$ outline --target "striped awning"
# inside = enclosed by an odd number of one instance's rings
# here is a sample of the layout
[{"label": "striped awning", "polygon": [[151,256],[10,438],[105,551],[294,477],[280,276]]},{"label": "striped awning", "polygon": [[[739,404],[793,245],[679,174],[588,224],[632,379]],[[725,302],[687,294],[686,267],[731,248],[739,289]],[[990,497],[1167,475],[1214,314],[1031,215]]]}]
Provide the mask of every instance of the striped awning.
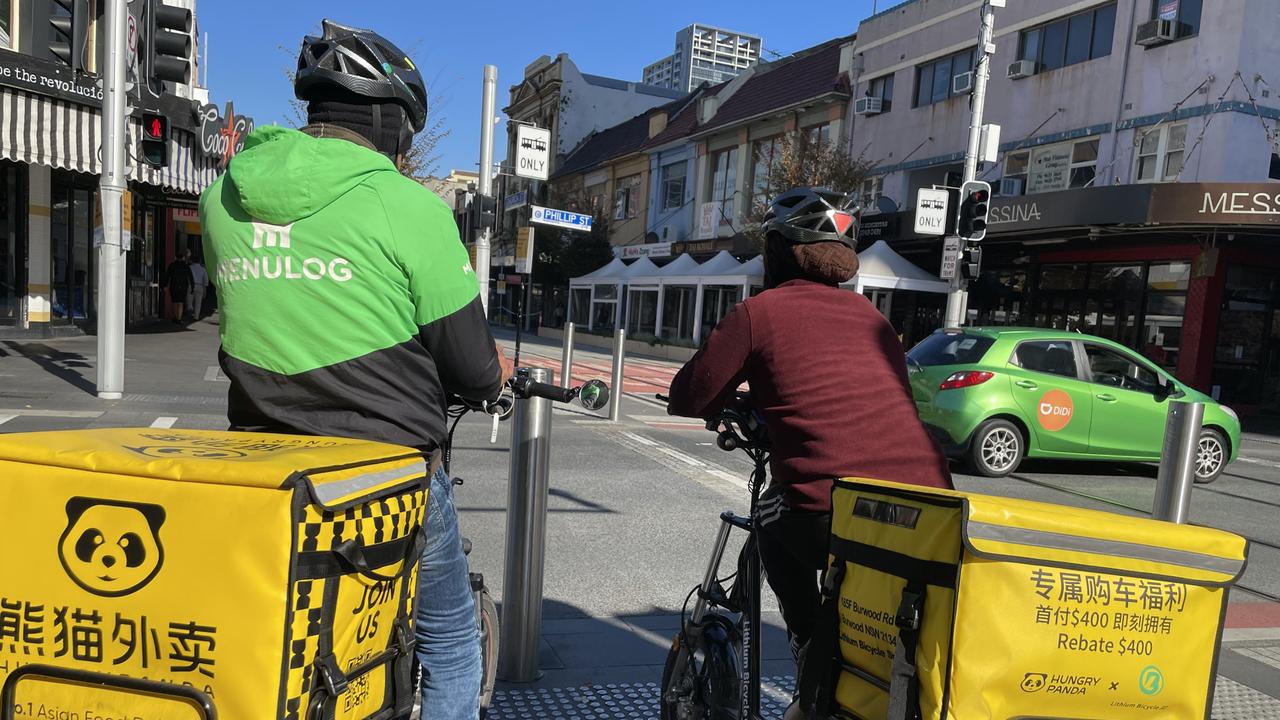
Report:
[{"label": "striped awning", "polygon": [[[30,164],[36,164],[91,174],[101,173],[101,130],[100,113],[97,108],[25,92],[17,89],[0,87],[0,158]],[[217,160],[198,152],[198,138],[189,132],[172,127],[169,145],[169,165],[164,168],[154,168],[129,159],[126,163],[128,179],[196,196],[217,178]],[[129,118],[129,157],[135,155],[142,125],[138,118]]]}]

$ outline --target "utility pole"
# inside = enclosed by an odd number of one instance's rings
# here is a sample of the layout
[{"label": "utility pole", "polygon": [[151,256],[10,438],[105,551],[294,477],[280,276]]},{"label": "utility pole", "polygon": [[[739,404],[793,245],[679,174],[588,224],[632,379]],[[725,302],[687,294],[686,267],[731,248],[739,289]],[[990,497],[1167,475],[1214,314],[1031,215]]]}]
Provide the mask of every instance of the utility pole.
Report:
[{"label": "utility pole", "polygon": [[[971,115],[968,144],[965,156],[962,183],[966,183],[976,179],[981,140],[987,85],[990,75],[990,58],[994,52],[993,35],[995,8],[1005,6],[1005,0],[984,0],[981,10],[981,25],[977,49],[977,65],[975,69],[974,87],[970,99]],[[944,327],[959,327],[965,322],[967,301],[965,283],[958,268],[951,281]]]},{"label": "utility pole", "polygon": [[[493,195],[493,142],[497,76],[497,69],[495,65],[485,65],[484,69],[479,184],[478,192],[482,195]],[[490,241],[491,229],[487,226],[478,228],[475,239],[476,259],[477,266],[475,270],[480,289],[480,295],[486,316],[488,317],[490,262]]]},{"label": "utility pole", "polygon": [[102,206],[103,240],[99,250],[98,340],[97,397],[112,400],[122,398],[124,381],[124,359],[126,251],[122,241],[122,199],[128,185],[125,170],[126,90],[125,85],[128,17],[127,0],[106,0],[104,13],[106,46],[102,71],[103,91],[101,130],[103,159],[100,192]]}]

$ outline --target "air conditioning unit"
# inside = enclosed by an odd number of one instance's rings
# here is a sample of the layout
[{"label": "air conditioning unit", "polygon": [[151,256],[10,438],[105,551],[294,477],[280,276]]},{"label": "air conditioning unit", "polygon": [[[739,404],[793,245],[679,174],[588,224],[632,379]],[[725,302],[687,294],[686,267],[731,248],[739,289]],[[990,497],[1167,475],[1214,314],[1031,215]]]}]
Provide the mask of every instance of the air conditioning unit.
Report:
[{"label": "air conditioning unit", "polygon": [[879,97],[867,96],[856,98],[854,111],[856,115],[873,115],[883,113],[883,99]]},{"label": "air conditioning unit", "polygon": [[1037,70],[1037,63],[1033,60],[1019,60],[1009,65],[1007,73],[1007,77],[1012,80],[1022,79],[1033,76]]},{"label": "air conditioning unit", "polygon": [[1170,19],[1157,19],[1138,25],[1135,41],[1138,46],[1153,47],[1165,44],[1177,39],[1185,26],[1181,22]]},{"label": "air conditioning unit", "polygon": [[960,95],[973,92],[975,74],[971,71],[952,76],[952,95]]},{"label": "air conditioning unit", "polygon": [[1003,197],[1015,197],[1023,195],[1025,184],[1025,179],[1018,177],[1006,177],[1001,179],[999,187],[999,195]]}]

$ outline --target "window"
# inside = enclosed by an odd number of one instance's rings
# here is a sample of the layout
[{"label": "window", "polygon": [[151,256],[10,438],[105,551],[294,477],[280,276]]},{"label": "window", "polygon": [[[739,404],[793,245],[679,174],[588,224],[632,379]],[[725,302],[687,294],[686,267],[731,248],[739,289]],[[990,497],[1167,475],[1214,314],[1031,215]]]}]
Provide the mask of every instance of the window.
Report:
[{"label": "window", "polygon": [[916,365],[927,367],[962,364],[972,364],[980,362],[988,350],[994,343],[994,339],[990,337],[960,333],[947,333],[939,332],[931,335],[912,348],[906,355]]},{"label": "window", "polygon": [[1116,5],[1112,3],[1107,5],[1023,31],[1020,36],[1019,59],[1035,61],[1039,70],[1047,71],[1110,55],[1113,41],[1116,16]]},{"label": "window", "polygon": [[782,140],[781,135],[769,138],[758,140],[753,144],[753,194],[752,198],[753,206],[760,206],[768,203],[771,195],[771,189],[769,185],[769,175],[774,163],[779,157],[782,150]]},{"label": "window", "polygon": [[734,213],[734,202],[737,153],[737,148],[733,147],[719,152],[713,155],[711,161],[712,172],[709,193],[710,200],[720,204],[719,225],[732,225],[732,220]]},{"label": "window", "polygon": [[973,50],[968,50],[917,67],[916,83],[915,107],[920,107],[945,100],[952,96],[953,77],[971,71],[973,67]]},{"label": "window", "polygon": [[1161,125],[1139,132],[1137,142],[1138,146],[1135,182],[1143,183],[1175,181],[1181,173],[1184,161],[1187,127],[1185,123],[1170,125]]},{"label": "window", "polygon": [[0,0],[0,47],[8,48],[10,44],[9,32],[10,28],[11,0]]},{"label": "window", "polygon": [[1122,354],[1110,349],[1086,343],[1085,350],[1088,361],[1092,382],[1110,387],[1154,394],[1162,384],[1160,376],[1151,369],[1134,361]]},{"label": "window", "polygon": [[882,112],[888,113],[892,107],[892,103],[894,87],[894,74],[889,74],[873,80],[869,82],[866,94],[869,97],[876,97],[882,99]]},{"label": "window", "polygon": [[1203,0],[1151,0],[1151,19],[1172,19],[1180,22],[1178,37],[1185,37],[1198,34]]},{"label": "window", "polygon": [[1026,370],[1078,379],[1074,350],[1070,341],[1038,341],[1021,343],[1015,351],[1014,363]]},{"label": "window", "polygon": [[814,125],[803,129],[803,136],[807,143],[826,143],[830,141],[830,123],[821,123],[823,124]]},{"label": "window", "polygon": [[589,199],[589,211],[592,215],[599,216],[606,208],[606,189],[604,184],[587,187],[585,193]]},{"label": "window", "polygon": [[640,202],[640,177],[638,174],[618,179],[615,192],[614,219],[619,221],[636,217]]},{"label": "window", "polygon": [[681,161],[663,166],[661,170],[661,209],[665,211],[679,208],[685,204],[684,198],[687,172],[687,162]]},{"label": "window", "polygon": [[878,175],[864,179],[860,187],[860,198],[862,205],[865,209],[873,208],[883,193],[883,187],[884,175]]},{"label": "window", "polygon": [[1029,150],[1008,153],[1005,158],[1004,177],[1012,182],[1002,184],[1003,195],[1032,194],[1087,187],[1095,179],[1098,156],[1099,140],[1095,138],[1043,146]]}]

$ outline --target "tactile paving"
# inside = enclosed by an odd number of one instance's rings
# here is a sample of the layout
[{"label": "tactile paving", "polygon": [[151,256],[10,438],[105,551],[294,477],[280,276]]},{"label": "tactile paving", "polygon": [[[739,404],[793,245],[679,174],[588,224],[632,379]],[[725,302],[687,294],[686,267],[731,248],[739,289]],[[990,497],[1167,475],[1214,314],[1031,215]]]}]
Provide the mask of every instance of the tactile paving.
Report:
[{"label": "tactile paving", "polygon": [[[488,716],[489,720],[542,720],[561,717],[566,720],[649,720],[659,717],[659,691],[657,683],[616,683],[563,688],[509,689],[496,691]],[[1223,677],[1218,677],[1212,720],[1280,720],[1280,700]],[[780,720],[787,705],[794,678],[789,676],[769,676],[762,687],[762,719]]]}]

